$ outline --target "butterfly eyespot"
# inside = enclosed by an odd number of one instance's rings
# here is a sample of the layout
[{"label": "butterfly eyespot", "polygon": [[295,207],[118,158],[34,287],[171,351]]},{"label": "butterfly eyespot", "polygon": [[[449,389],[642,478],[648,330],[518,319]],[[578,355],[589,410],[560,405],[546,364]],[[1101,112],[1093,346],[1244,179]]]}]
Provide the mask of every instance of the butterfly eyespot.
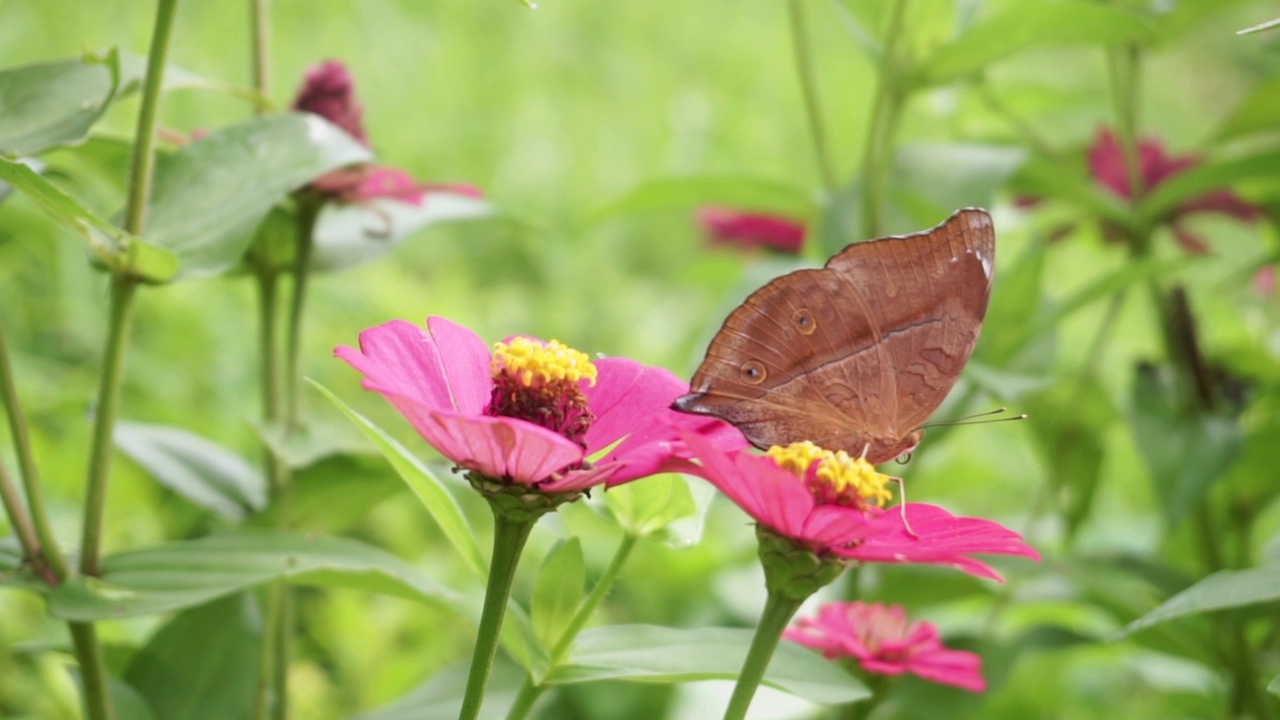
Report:
[{"label": "butterfly eyespot", "polygon": [[750,360],[743,363],[740,367],[740,375],[742,380],[747,383],[753,385],[759,384],[767,378],[767,371],[764,365],[760,362],[756,360]]},{"label": "butterfly eyespot", "polygon": [[817,328],[817,322],[810,310],[807,308],[799,308],[792,314],[792,321],[796,328],[804,335],[811,335]]},{"label": "butterfly eyespot", "polygon": [[900,456],[895,460],[898,464],[902,465],[906,465],[910,462],[913,454],[909,452]]}]

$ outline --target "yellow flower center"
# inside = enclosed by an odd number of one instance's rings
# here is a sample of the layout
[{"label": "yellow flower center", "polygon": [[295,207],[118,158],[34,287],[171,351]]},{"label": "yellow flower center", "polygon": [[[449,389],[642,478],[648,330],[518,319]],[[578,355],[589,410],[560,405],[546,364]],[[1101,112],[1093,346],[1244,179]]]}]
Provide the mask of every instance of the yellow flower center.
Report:
[{"label": "yellow flower center", "polygon": [[585,378],[594,386],[598,371],[586,354],[565,345],[556,340],[552,340],[544,345],[525,337],[516,337],[509,343],[495,342],[491,371],[495,377],[505,374],[527,387],[552,384],[560,380],[575,383]]},{"label": "yellow flower center", "polygon": [[[823,502],[859,507],[873,505],[881,507],[893,497],[887,486],[893,479],[889,476],[881,473],[863,457],[852,457],[843,451],[832,452],[807,441],[784,446],[773,446],[765,453],[781,467],[810,482],[810,490]],[[810,469],[816,462],[818,464],[810,479]]]}]

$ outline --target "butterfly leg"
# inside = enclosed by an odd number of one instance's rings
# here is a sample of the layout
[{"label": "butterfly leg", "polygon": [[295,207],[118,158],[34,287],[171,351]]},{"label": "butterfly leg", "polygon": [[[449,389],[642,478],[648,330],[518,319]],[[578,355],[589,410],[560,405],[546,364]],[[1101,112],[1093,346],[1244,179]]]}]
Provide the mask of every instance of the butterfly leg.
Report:
[{"label": "butterfly leg", "polygon": [[900,505],[899,505],[902,522],[907,533],[912,537],[918,539],[919,535],[912,529],[905,513],[906,500],[905,495],[905,483],[903,479],[898,477],[889,478],[899,486]]}]

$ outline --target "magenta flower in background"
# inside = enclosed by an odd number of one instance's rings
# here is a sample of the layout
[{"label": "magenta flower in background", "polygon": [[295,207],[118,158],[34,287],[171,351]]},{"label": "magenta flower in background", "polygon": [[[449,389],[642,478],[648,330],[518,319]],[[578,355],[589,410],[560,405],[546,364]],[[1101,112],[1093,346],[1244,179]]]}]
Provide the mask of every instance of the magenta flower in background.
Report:
[{"label": "magenta flower in background", "polygon": [[[670,403],[688,387],[670,371],[623,358],[588,359],[586,355],[554,341],[547,343],[520,336],[495,345],[494,354],[474,332],[440,317],[430,317],[425,328],[399,319],[362,331],[359,349],[343,346],[334,353],[365,375],[363,387],[380,393],[402,413],[429,444],[457,465],[485,476],[549,493],[578,492],[603,483],[613,486],[661,471],[685,448],[675,433],[683,432],[714,447],[745,447],[741,433],[719,421],[709,421],[669,410]],[[587,462],[587,458],[608,448],[607,454]]]},{"label": "magenta flower in background", "polygon": [[721,206],[705,206],[696,212],[697,223],[714,244],[732,245],[744,249],[766,248],[790,254],[798,254],[801,250],[806,234],[806,229],[803,223],[778,215],[768,213],[744,211]]},{"label": "magenta flower in background", "polygon": [[870,464],[860,459],[850,460],[854,475],[862,474],[855,484],[835,484],[827,478],[820,462],[814,462],[802,475],[782,467],[773,457],[756,455],[743,450],[726,450],[692,433],[682,432],[690,461],[675,460],[681,471],[701,475],[733,500],[765,529],[821,557],[834,557],[857,562],[945,564],[979,577],[1002,580],[992,567],[969,556],[976,554],[1004,554],[1038,559],[1038,553],[1023,541],[1021,535],[990,520],[955,516],[940,507],[919,502],[886,509],[876,503],[888,495]]},{"label": "magenta flower in background", "polygon": [[[342,168],[323,175],[311,183],[311,187],[336,202],[344,204],[363,204],[383,198],[421,207],[432,192],[447,192],[480,198],[483,194],[474,186],[455,184],[420,184],[403,170],[369,163]],[[328,59],[323,63],[308,70],[304,82],[291,106],[293,110],[315,114],[338,126],[366,146],[370,145],[363,123],[363,108],[355,97],[354,78],[343,63]]]},{"label": "magenta flower in background", "polygon": [[974,653],[948,649],[942,643],[936,626],[927,622],[908,623],[905,610],[898,605],[868,604],[856,602],[833,602],[822,607],[815,618],[800,618],[784,635],[787,639],[821,651],[827,659],[855,658],[866,672],[884,675],[914,674],[925,679],[975,692],[985,691],[986,684],[981,672],[981,658]]},{"label": "magenta flower in background", "polygon": [[[1189,253],[1206,253],[1209,247],[1200,237],[1186,229],[1181,222],[1184,217],[1198,213],[1217,213],[1229,215],[1245,222],[1254,222],[1262,216],[1261,210],[1227,189],[1218,189],[1185,201],[1173,210],[1165,219],[1179,244]],[[1098,183],[1120,198],[1131,201],[1134,197],[1122,147],[1113,132],[1107,128],[1101,128],[1088,152],[1090,172]],[[1162,142],[1153,138],[1144,138],[1138,143],[1139,169],[1143,195],[1149,193],[1170,178],[1200,164],[1203,160],[1197,155],[1172,156],[1167,153]]]}]

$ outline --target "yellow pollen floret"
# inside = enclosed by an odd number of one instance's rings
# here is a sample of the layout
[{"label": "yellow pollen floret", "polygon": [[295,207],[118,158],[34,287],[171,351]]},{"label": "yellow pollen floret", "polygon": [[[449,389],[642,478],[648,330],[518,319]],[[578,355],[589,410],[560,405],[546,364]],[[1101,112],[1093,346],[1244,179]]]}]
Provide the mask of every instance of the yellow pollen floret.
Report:
[{"label": "yellow pollen floret", "polygon": [[504,372],[527,387],[562,380],[576,382],[585,378],[594,386],[598,371],[586,354],[554,340],[543,344],[525,337],[512,338],[511,343],[495,342],[491,371],[495,376]]},{"label": "yellow pollen floret", "polygon": [[765,453],[781,467],[804,478],[814,462],[821,462],[814,475],[828,486],[837,496],[851,493],[864,500],[880,506],[892,498],[892,494],[887,487],[892,478],[877,471],[874,466],[863,457],[852,457],[842,450],[834,453],[818,446],[808,440],[783,447],[774,445]]}]

